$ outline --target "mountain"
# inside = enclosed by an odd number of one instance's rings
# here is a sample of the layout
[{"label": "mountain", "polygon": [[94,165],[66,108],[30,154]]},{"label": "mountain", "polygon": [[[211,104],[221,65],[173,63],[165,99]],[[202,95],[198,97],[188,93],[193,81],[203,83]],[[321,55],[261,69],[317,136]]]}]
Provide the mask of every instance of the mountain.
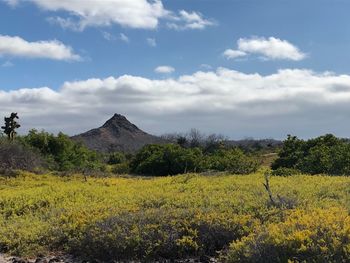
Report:
[{"label": "mountain", "polygon": [[109,152],[120,151],[128,153],[132,153],[140,149],[145,145],[149,144],[153,144],[166,143],[166,141],[156,136],[148,134],[140,129],[135,125],[128,121],[126,117],[122,115],[118,114],[114,114],[113,117],[106,121],[104,125],[86,132],[72,137],[73,140],[81,142],[91,149],[102,152]]}]

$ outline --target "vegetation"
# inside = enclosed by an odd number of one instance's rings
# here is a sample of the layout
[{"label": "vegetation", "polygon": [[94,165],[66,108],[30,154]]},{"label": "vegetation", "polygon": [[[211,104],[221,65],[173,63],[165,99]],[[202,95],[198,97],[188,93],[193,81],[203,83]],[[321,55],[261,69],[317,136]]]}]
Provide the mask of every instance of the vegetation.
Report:
[{"label": "vegetation", "polygon": [[194,148],[184,148],[176,144],[167,144],[163,145],[148,145],[144,147],[136,154],[131,163],[130,166],[132,172],[138,174],[158,176],[182,174],[182,173],[193,172],[198,172],[211,170],[218,171],[226,171],[238,174],[248,174],[256,171],[258,167],[258,162],[253,158],[246,155],[238,148],[217,150],[211,153],[205,154],[204,150],[198,147]]},{"label": "vegetation", "polygon": [[290,168],[298,170],[304,173],[317,174],[323,173],[333,175],[350,175],[350,143],[346,140],[338,138],[328,133],[327,135],[304,141],[304,140],[299,139],[295,136],[289,136],[284,142],[283,147],[279,154],[279,158],[272,164],[272,169],[285,168]]},{"label": "vegetation", "polygon": [[0,173],[7,174],[17,174],[11,171],[18,170],[24,170],[34,172],[38,170],[45,165],[44,161],[38,152],[33,149],[26,147],[22,144],[17,142],[12,142],[4,138],[0,138]]},{"label": "vegetation", "polygon": [[81,144],[73,141],[66,135],[60,132],[57,136],[43,131],[39,132],[36,130],[31,130],[27,135],[21,138],[22,143],[32,148],[37,149],[46,160],[50,169],[52,170],[65,171],[69,170],[72,171],[79,171],[83,172],[87,170],[99,170],[104,168],[101,162],[102,158],[95,152],[88,149]]},{"label": "vegetation", "polygon": [[[57,252],[69,253],[91,262],[136,261],[156,261],[194,258],[206,261],[210,257],[216,257],[222,262],[350,262],[350,200],[349,196],[350,178],[338,175],[350,175],[350,142],[328,135],[304,141],[294,136],[288,136],[278,154],[267,151],[273,146],[262,149],[259,145],[242,149],[224,144],[221,136],[213,135],[205,137],[195,130],[184,136],[174,136],[171,144],[147,145],[134,155],[117,152],[103,155],[90,150],[61,133],[54,135],[43,131],[31,130],[27,135],[14,138],[19,125],[15,120],[18,115],[11,115],[2,127],[7,137],[0,137],[0,226],[0,252],[23,256],[33,256]],[[97,175],[99,171],[107,172],[104,177],[93,176],[87,179],[86,174]],[[262,162],[265,166],[272,162],[272,171],[266,167],[257,172]],[[126,175],[130,173],[145,176],[141,177]],[[121,177],[111,177],[119,173]],[[197,172],[206,172],[200,176]]]},{"label": "vegetation", "polygon": [[243,153],[243,151],[238,148],[234,148],[230,149],[224,149],[218,150],[211,154],[207,158],[207,168],[217,171],[226,171],[237,174],[247,174],[252,173],[257,171],[259,165],[258,160],[254,158]]},{"label": "vegetation", "polygon": [[263,185],[265,179],[263,174],[239,175],[201,176],[193,174],[147,179],[137,178],[89,178],[87,182],[81,176],[59,177],[51,175],[35,175],[22,172],[18,178],[2,178],[0,192],[0,246],[3,252],[25,256],[44,254],[54,251],[61,251],[74,254],[91,261],[133,260],[152,261],[164,259],[193,258],[218,257],[227,262],[284,262],[288,260],[300,262],[304,260],[308,262],[345,262],[349,260],[350,234],[350,202],[348,196],[350,177],[336,177],[297,175],[290,177],[270,177],[269,187],[273,195],[294,203],[291,207],[278,207],[271,205],[268,195]]},{"label": "vegetation", "polygon": [[16,119],[20,119],[19,118],[17,113],[11,113],[10,117],[4,117],[5,125],[1,127],[6,135],[7,135],[9,140],[12,141],[14,140],[16,133],[17,135],[16,129],[17,129],[21,126],[19,125],[21,124],[17,123]]},{"label": "vegetation", "polygon": [[202,152],[199,148],[189,149],[183,148],[178,145],[174,144],[167,144],[163,145],[148,145],[144,147],[137,153],[132,161],[130,166],[132,172],[139,174],[152,175],[158,176],[167,175],[174,175],[182,173],[198,171],[202,170],[203,166],[202,164],[203,156]]}]

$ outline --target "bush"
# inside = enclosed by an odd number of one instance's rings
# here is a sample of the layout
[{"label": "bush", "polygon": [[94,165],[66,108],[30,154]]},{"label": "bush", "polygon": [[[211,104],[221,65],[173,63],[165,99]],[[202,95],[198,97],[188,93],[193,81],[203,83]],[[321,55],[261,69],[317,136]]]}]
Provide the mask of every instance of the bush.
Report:
[{"label": "bush", "polygon": [[45,164],[39,154],[29,147],[27,147],[16,141],[11,142],[6,140],[0,140],[0,169],[2,172],[2,174],[9,174],[11,170],[25,170],[34,172],[41,168]]},{"label": "bush", "polygon": [[231,244],[225,259],[226,262],[259,262],[263,263],[274,262],[348,262],[350,254],[350,218],[346,209],[334,208],[325,210],[319,209],[306,213],[305,210],[295,210],[288,216],[284,222],[276,223],[271,223],[265,227],[261,226],[248,236],[236,241]]},{"label": "bush", "polygon": [[118,164],[120,164],[126,162],[126,157],[123,153],[119,152],[114,152],[109,155],[107,163],[111,165]]},{"label": "bush", "polygon": [[202,152],[199,148],[189,149],[184,149],[178,145],[172,144],[165,144],[163,145],[146,145],[139,151],[131,162],[130,167],[132,172],[139,174],[159,176],[170,175],[174,175],[189,172],[194,172],[202,170],[202,164],[203,156]]},{"label": "bush", "polygon": [[130,171],[129,163],[125,162],[123,163],[121,163],[113,165],[111,169],[111,172],[115,174],[128,174]]},{"label": "bush", "polygon": [[233,240],[246,235],[254,221],[250,216],[237,215],[228,219],[225,214],[209,213],[195,213],[194,211],[161,209],[147,209],[149,210],[132,213],[127,213],[105,219],[88,227],[81,236],[73,239],[69,245],[72,253],[93,262],[99,261],[104,262],[128,262],[134,260],[144,262],[150,262],[179,259],[183,259],[189,257],[212,256],[216,256],[217,251],[228,245]]},{"label": "bush", "polygon": [[272,165],[271,168],[275,170],[279,168],[290,168],[299,170],[304,173],[317,174],[324,173],[334,175],[350,175],[350,145],[348,141],[338,138],[328,133],[327,135],[305,141],[301,140],[294,136],[289,136],[285,141],[282,149],[279,154],[279,156]]},{"label": "bush", "polygon": [[248,174],[254,172],[256,172],[259,164],[257,160],[244,154],[239,148],[234,148],[229,150],[220,150],[215,152],[207,157],[207,168],[212,170],[221,171],[228,171],[232,173],[239,174]]},{"label": "bush", "polygon": [[78,171],[82,172],[98,170],[99,171],[105,168],[99,155],[95,152],[88,149],[81,144],[73,141],[66,135],[60,132],[57,136],[43,131],[39,132],[35,130],[31,130],[27,135],[22,138],[22,142],[38,150],[47,161],[51,169],[62,171]]}]

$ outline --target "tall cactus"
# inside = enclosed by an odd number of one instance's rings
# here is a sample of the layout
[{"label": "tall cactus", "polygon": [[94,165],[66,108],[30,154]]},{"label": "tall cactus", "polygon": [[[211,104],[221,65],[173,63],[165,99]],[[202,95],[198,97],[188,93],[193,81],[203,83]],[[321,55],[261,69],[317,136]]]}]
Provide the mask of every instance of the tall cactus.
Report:
[{"label": "tall cactus", "polygon": [[16,129],[20,127],[20,124],[15,120],[19,118],[17,114],[18,113],[11,113],[10,117],[4,117],[5,125],[0,128],[3,129],[5,134],[7,135],[9,140],[12,141],[14,140],[16,133],[17,135]]}]

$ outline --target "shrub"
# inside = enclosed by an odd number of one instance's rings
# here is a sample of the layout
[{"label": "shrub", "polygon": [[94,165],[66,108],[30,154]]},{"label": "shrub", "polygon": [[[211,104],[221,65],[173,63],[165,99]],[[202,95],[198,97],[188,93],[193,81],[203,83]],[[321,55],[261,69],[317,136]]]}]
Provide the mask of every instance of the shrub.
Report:
[{"label": "shrub", "polygon": [[101,158],[97,153],[88,149],[81,144],[73,141],[66,135],[60,132],[57,136],[43,131],[39,132],[35,130],[31,130],[28,135],[23,137],[22,141],[26,144],[38,150],[46,159],[49,164],[51,169],[62,171],[74,170],[83,172],[97,170],[103,170],[104,168]]},{"label": "shrub", "polygon": [[111,169],[111,172],[115,174],[128,174],[130,171],[129,163],[125,162],[124,163],[114,164]]},{"label": "shrub", "polygon": [[248,230],[254,224],[254,220],[249,216],[238,215],[232,218],[227,218],[225,214],[211,213],[202,213],[189,210],[147,209],[149,210],[132,213],[126,213],[108,218],[86,228],[81,236],[73,239],[69,245],[72,253],[91,261],[114,262],[140,260],[143,262],[150,262],[167,260],[182,259],[187,257],[210,256],[215,256],[218,250],[227,245],[234,239],[240,238],[247,234]]},{"label": "shrub", "polygon": [[335,208],[323,210],[319,208],[307,213],[303,210],[296,209],[289,214],[284,222],[275,223],[271,223],[265,227],[261,226],[249,235],[232,243],[225,258],[226,262],[293,262],[348,262],[350,254],[350,218],[346,209]]},{"label": "shrub", "polygon": [[41,168],[45,164],[40,156],[40,155],[30,148],[25,146],[20,143],[15,141],[11,142],[6,140],[0,140],[0,169],[3,174],[9,174],[11,170],[15,170],[19,169],[20,170],[35,171]]},{"label": "shrub", "polygon": [[272,165],[271,168],[275,170],[279,168],[290,168],[299,170],[304,173],[317,174],[324,173],[334,175],[350,175],[350,146],[349,142],[338,138],[330,134],[326,135],[305,141],[301,140],[294,136],[289,135],[283,146],[282,150],[280,151],[279,156]]},{"label": "shrub", "polygon": [[157,176],[170,175],[174,175],[189,172],[194,172],[202,170],[202,164],[203,156],[202,152],[199,148],[189,149],[184,149],[178,145],[172,144],[165,144],[163,145],[146,145],[139,151],[131,162],[130,167],[132,172],[139,174],[152,175]]},{"label": "shrub", "polygon": [[258,161],[252,157],[247,156],[239,148],[234,148],[229,150],[220,150],[215,152],[207,157],[207,167],[212,170],[223,171],[228,171],[232,173],[239,174],[248,174],[257,171],[258,165]]},{"label": "shrub", "polygon": [[119,152],[114,152],[109,155],[107,163],[111,165],[118,164],[120,164],[126,162],[126,157],[123,153]]}]

